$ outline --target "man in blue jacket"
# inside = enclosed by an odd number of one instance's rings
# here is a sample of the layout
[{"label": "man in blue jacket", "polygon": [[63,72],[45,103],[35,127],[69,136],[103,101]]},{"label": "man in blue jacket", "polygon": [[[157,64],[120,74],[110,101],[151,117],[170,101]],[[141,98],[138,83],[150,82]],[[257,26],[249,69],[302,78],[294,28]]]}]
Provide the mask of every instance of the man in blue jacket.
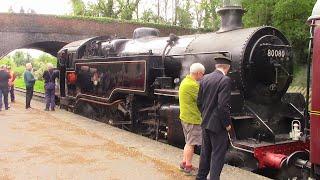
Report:
[{"label": "man in blue jacket", "polygon": [[216,63],[215,68],[217,69],[213,72],[204,76],[200,83],[200,87],[198,97],[198,106],[200,110],[202,118],[201,128],[202,126],[202,142],[199,169],[196,179],[201,180],[205,180],[210,170],[210,180],[219,180],[222,169],[223,168],[225,155],[228,147],[228,132],[231,128],[230,114],[230,110],[231,86],[231,79],[227,76],[226,76],[230,68],[231,60],[224,56],[220,55],[215,58]]},{"label": "man in blue jacket", "polygon": [[30,105],[32,97],[33,96],[34,86],[36,79],[35,79],[33,74],[32,73],[32,65],[31,63],[27,63],[26,66],[26,71],[24,73],[24,80],[26,87],[26,106],[25,108],[27,109],[32,107]]},{"label": "man in blue jacket", "polygon": [[55,110],[55,81],[58,76],[59,76],[58,71],[54,71],[53,66],[53,64],[49,63],[47,65],[47,69],[43,74],[43,78],[45,81],[45,92],[46,104],[45,111],[49,111],[49,109],[50,107],[52,112],[53,111]]}]

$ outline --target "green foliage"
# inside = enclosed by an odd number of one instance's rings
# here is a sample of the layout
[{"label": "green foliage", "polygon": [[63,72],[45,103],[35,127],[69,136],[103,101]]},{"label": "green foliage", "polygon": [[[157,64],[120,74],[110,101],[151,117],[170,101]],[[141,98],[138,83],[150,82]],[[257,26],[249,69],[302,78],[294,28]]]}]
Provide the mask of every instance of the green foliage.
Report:
[{"label": "green foliage", "polygon": [[295,61],[299,63],[305,63],[306,57],[306,50],[308,42],[309,32],[309,28],[305,23],[307,19],[311,14],[312,10],[315,0],[278,0],[274,8],[272,21],[274,26],[278,28],[288,37],[292,44],[294,52],[295,57]]},{"label": "green foliage", "polygon": [[191,28],[192,26],[192,20],[190,12],[190,0],[186,0],[185,5],[181,7],[177,7],[176,9],[177,19],[177,24],[182,27],[184,27]]},{"label": "green foliage", "polygon": [[273,26],[277,28],[284,33],[284,35],[288,38],[292,45],[294,54],[294,59],[296,63],[305,63],[306,55],[306,51],[308,40],[309,32],[309,28],[305,23],[307,19],[311,14],[312,8],[315,3],[315,0],[254,0],[256,1],[248,0],[243,0],[243,6],[248,10],[244,17],[244,24],[248,27],[267,25]]},{"label": "green foliage", "polygon": [[121,19],[128,20],[132,20],[133,14],[139,4],[140,0],[116,0],[119,5],[119,12],[118,12],[120,20]]},{"label": "green foliage", "polygon": [[158,17],[151,9],[147,9],[149,10],[144,11],[141,18],[139,19],[143,22],[150,22],[154,23],[158,22]]},{"label": "green foliage", "polygon": [[[141,26],[159,28],[170,28],[183,29],[187,29],[177,26],[175,26],[167,24],[162,24],[151,22],[139,22],[135,20],[124,20],[114,19],[106,17],[99,17],[81,16],[58,16],[56,17],[67,19],[86,20],[90,21],[94,21],[102,23],[115,23],[113,22],[122,23],[126,23],[135,24]],[[193,32],[195,32],[198,30],[203,31],[203,29],[199,28],[201,29],[186,28],[189,30]]]},{"label": "green foliage", "polygon": [[12,69],[14,72],[17,78],[18,77],[22,77],[25,70],[25,67],[24,66],[21,66],[13,68]]},{"label": "green foliage", "polygon": [[16,65],[15,64],[10,57],[5,57],[0,60],[0,65],[4,65],[3,64],[12,67],[10,68],[14,68]]},{"label": "green foliage", "polygon": [[[44,92],[44,81],[38,80],[35,83],[34,87],[34,91],[39,92],[45,93]],[[15,81],[15,87],[22,88],[20,89],[25,89],[25,85],[24,81],[22,77],[18,78]]]},{"label": "green foliage", "polygon": [[219,17],[216,12],[216,8],[219,6],[220,2],[219,0],[212,0],[208,1],[206,0],[202,0],[201,2],[201,6],[199,7],[204,10],[203,27],[206,29],[210,29],[213,31],[214,31],[218,30],[220,22],[220,21]]},{"label": "green foliage", "polygon": [[293,81],[291,85],[292,86],[306,87],[307,85],[307,67],[306,65],[296,64],[294,66],[294,76]]},{"label": "green foliage", "polygon": [[28,53],[25,53],[21,51],[17,51],[11,56],[7,56],[3,58],[0,60],[0,64],[5,64],[11,66],[13,71],[15,72],[16,76],[22,78],[23,74],[25,70],[25,64],[29,62],[31,62],[33,66],[34,74],[37,79],[42,80],[42,77],[43,73],[47,68],[47,63],[52,63],[55,68],[57,64],[57,60],[56,57],[54,57],[48,54],[44,53],[37,58],[35,59],[31,57]]},{"label": "green foliage", "polygon": [[17,66],[25,66],[26,63],[30,63],[32,60],[32,56],[31,58],[30,54],[22,52],[23,51],[16,51],[11,57],[11,58],[14,62],[16,65]]},{"label": "green foliage", "polygon": [[112,0],[98,0],[98,2],[96,3],[88,3],[88,7],[86,11],[86,15],[91,16],[102,17],[106,17],[117,18],[117,15],[115,11],[114,10],[114,1]]},{"label": "green foliage", "polygon": [[73,15],[81,15],[79,16],[83,15],[81,16],[85,15],[86,11],[86,8],[84,2],[81,0],[71,0],[73,11]]},{"label": "green foliage", "polygon": [[247,27],[253,27],[265,25],[272,25],[272,14],[274,10],[275,5],[278,0],[254,0],[256,1],[248,0],[244,0],[242,5],[244,6],[247,11],[244,16],[243,18],[244,24]]}]

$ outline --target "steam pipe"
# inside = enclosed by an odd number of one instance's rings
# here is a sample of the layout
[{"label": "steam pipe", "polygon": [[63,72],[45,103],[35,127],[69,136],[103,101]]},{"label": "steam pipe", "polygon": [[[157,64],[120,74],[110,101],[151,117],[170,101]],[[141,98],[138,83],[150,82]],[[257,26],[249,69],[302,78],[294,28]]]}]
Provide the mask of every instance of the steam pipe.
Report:
[{"label": "steam pipe", "polygon": [[308,128],[309,127],[307,127],[309,123],[308,123],[310,115],[309,114],[309,108],[310,90],[310,81],[311,63],[311,58],[312,54],[313,42],[314,36],[313,38],[315,24],[313,19],[311,22],[310,33],[309,48],[307,60],[308,65],[307,68],[307,84],[306,101],[306,107],[304,113],[305,116],[304,121],[305,126],[304,131],[305,131],[304,134],[308,133],[306,132]]}]

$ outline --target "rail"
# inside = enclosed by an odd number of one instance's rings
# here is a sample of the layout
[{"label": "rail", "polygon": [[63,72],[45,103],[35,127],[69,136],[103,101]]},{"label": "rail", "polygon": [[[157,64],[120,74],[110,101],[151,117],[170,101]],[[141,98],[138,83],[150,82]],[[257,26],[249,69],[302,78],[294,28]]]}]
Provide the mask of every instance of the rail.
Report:
[{"label": "rail", "polygon": [[[34,99],[34,100],[43,101],[44,101],[45,97],[45,94],[41,92],[34,91],[33,95]],[[21,95],[25,96],[26,90],[24,89],[15,87],[15,92]]]}]

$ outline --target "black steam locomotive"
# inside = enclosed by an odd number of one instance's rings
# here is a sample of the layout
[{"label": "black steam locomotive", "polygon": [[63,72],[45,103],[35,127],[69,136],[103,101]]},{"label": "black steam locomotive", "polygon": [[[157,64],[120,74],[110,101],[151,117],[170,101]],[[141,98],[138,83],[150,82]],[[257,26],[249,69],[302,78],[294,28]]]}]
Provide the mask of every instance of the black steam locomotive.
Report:
[{"label": "black steam locomotive", "polygon": [[299,94],[290,94],[286,92],[292,80],[293,64],[291,47],[285,36],[276,28],[267,26],[244,29],[242,23],[243,8],[236,6],[226,6],[218,10],[222,20],[221,30],[212,33],[177,36],[172,34],[168,37],[159,37],[159,30],[152,28],[139,28],[134,31],[132,39],[123,39],[108,37],[96,37],[75,42],[69,44],[59,51],[60,87],[60,100],[61,106],[73,111],[93,116],[100,121],[131,130],[158,140],[166,140],[169,144],[180,145],[184,143],[179,117],[178,89],[180,81],[186,76],[192,63],[199,62],[205,66],[207,74],[214,70],[214,57],[221,54],[230,57],[232,61],[232,68],[228,75],[233,81],[233,86],[231,102],[232,122],[233,129],[230,135],[231,147],[226,159],[227,163],[253,170],[269,168],[280,170],[287,176],[298,176],[290,163],[296,158],[305,157],[309,146],[307,141],[299,141],[305,126],[303,116],[304,98]]}]

